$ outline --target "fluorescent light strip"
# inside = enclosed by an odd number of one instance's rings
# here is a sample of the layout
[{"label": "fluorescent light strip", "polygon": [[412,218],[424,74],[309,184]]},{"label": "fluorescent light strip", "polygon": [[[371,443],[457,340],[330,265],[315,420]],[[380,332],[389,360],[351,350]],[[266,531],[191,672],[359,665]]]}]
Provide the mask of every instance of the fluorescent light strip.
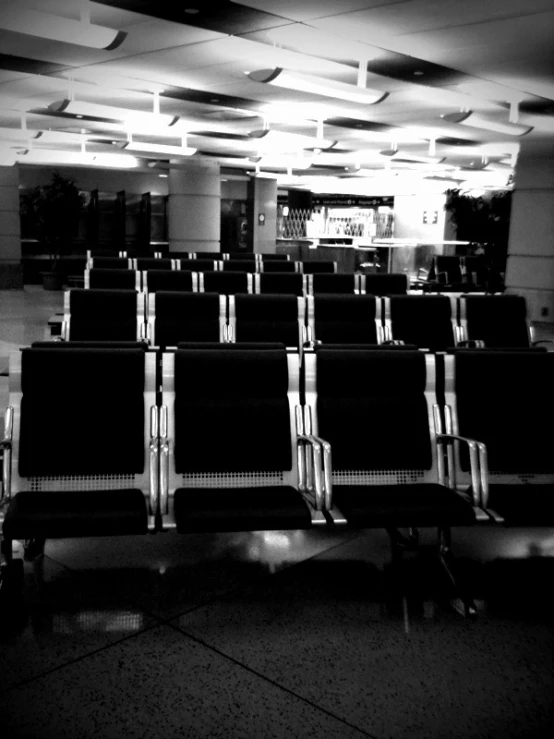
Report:
[{"label": "fluorescent light strip", "polygon": [[144,143],[133,141],[128,141],[118,146],[123,149],[142,153],[163,154],[171,156],[190,156],[196,153],[198,149],[184,146],[175,146],[158,144]]},{"label": "fluorescent light strip", "polygon": [[91,48],[110,50],[118,48],[126,38],[127,33],[109,28],[62,17],[39,11],[16,7],[12,7],[2,12],[0,16],[0,28],[4,30]]},{"label": "fluorescent light strip", "polygon": [[249,78],[253,81],[270,84],[298,91],[319,95],[328,98],[334,98],[361,104],[375,104],[381,102],[387,97],[388,93],[369,89],[364,87],[347,84],[302,73],[294,72],[277,67],[270,69],[263,69],[248,73]]},{"label": "fluorescent light strip", "polygon": [[84,152],[73,152],[50,150],[42,150],[31,148],[20,154],[16,154],[17,161],[22,163],[55,164],[66,165],[71,164],[76,165],[80,164],[87,165],[92,165],[102,167],[127,168],[135,168],[139,166],[139,161],[134,157],[122,154],[96,154]]},{"label": "fluorescent light strip", "polygon": [[125,32],[72,19],[19,7],[14,7],[2,12],[0,19],[0,28],[6,31],[12,31],[38,37],[80,46],[86,46],[91,49],[104,49],[109,52],[121,45],[127,36]]},{"label": "fluorescent light strip", "polygon": [[248,134],[257,147],[260,152],[289,153],[299,152],[303,149],[319,149],[326,150],[336,145],[337,141],[326,140],[299,134],[295,134],[267,129],[252,131]]},{"label": "fluorescent light strip", "polygon": [[80,118],[88,118],[102,122],[120,124],[124,124],[135,131],[135,126],[142,128],[146,127],[156,129],[172,127],[178,122],[180,116],[142,112],[129,109],[106,106],[94,103],[65,99],[48,105],[48,110],[54,113],[65,113]]},{"label": "fluorescent light strip", "polygon": [[491,131],[514,136],[522,136],[527,134],[533,130],[533,126],[524,126],[519,124],[498,122],[486,119],[470,110],[465,112],[458,112],[445,115],[440,115],[442,119],[448,122]]}]

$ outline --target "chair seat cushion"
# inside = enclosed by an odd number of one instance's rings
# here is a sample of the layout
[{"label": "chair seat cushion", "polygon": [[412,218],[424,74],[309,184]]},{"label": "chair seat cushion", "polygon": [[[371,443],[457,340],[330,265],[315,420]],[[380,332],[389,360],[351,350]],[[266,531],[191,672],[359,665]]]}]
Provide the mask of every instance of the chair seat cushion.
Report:
[{"label": "chair seat cushion", "polygon": [[442,485],[430,483],[391,486],[383,485],[361,486],[357,485],[347,486],[333,486],[333,495],[334,505],[339,508],[350,526],[357,528],[409,527],[451,525],[472,525],[475,521],[475,514],[471,503],[456,492]]},{"label": "chair seat cushion", "polygon": [[554,526],[554,483],[552,484],[493,484],[489,486],[489,498],[488,507],[502,516],[506,525],[511,526]]},{"label": "chair seat cushion", "polygon": [[311,527],[311,517],[309,507],[299,492],[292,487],[284,486],[229,489],[207,488],[180,488],[176,490],[174,502],[177,531],[181,533],[204,532],[244,531],[291,529],[306,529]]},{"label": "chair seat cushion", "polygon": [[123,489],[119,490],[86,491],[22,492],[15,495],[8,506],[3,526],[3,533],[6,538],[16,539],[39,538],[62,538],[138,534],[147,533],[147,503],[140,489]]}]

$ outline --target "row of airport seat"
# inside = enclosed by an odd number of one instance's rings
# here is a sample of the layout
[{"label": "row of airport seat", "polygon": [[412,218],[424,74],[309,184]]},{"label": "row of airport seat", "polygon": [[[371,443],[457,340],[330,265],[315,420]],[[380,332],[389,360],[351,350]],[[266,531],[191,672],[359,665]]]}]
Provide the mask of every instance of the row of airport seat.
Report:
[{"label": "row of airport seat", "polygon": [[301,296],[318,292],[338,293],[373,294],[405,294],[408,289],[408,280],[404,273],[380,274],[338,273],[322,273],[308,274],[275,272],[255,274],[243,271],[214,271],[200,272],[180,270],[151,270],[141,271],[126,269],[102,269],[92,268],[84,272],[84,288],[89,289],[134,289],[148,293],[164,290],[196,292],[215,292],[227,294],[246,293],[283,293]]},{"label": "row of airport seat", "polygon": [[[140,534],[171,529],[181,533],[294,529],[318,527],[385,528],[396,548],[417,542],[417,527],[437,527],[439,560],[458,587],[468,613],[475,611],[471,586],[459,579],[450,544],[450,528],[484,523],[514,525],[552,525],[554,521],[554,462],[550,439],[539,420],[554,414],[554,354],[517,351],[460,351],[445,357],[414,351],[320,348],[305,357],[306,369],[301,375],[298,355],[272,344],[252,347],[236,345],[183,348],[162,356],[161,392],[157,392],[156,355],[139,349],[27,348],[10,356],[10,389],[4,439],[3,554],[13,567],[13,540]],[[446,364],[445,406],[438,402],[435,383],[439,359]]]},{"label": "row of airport seat", "polygon": [[392,295],[383,297],[367,295],[321,294],[304,297],[282,294],[222,294],[167,291],[145,294],[130,290],[76,289],[65,292],[61,339],[67,341],[130,341],[143,340],[156,347],[174,346],[183,341],[277,341],[297,350],[320,343],[343,344],[381,344],[385,342],[403,342],[426,350],[445,351],[469,342],[480,348],[504,347],[525,348],[533,345],[533,335],[526,313],[526,298],[516,295],[465,295],[457,297],[438,295]]},{"label": "row of airport seat", "polygon": [[[261,261],[267,260],[274,261],[290,261],[291,257],[287,254],[256,253],[250,252],[219,252],[207,251],[185,252],[172,252],[170,251],[165,254],[162,252],[154,252],[149,256],[153,258],[194,259],[201,258],[216,260],[238,260],[243,259]],[[130,257],[135,258],[142,255],[137,254],[133,254],[125,250],[87,250],[86,255],[88,260],[95,257],[103,258],[106,257]]]},{"label": "row of airport seat", "polygon": [[160,258],[146,257],[130,258],[108,257],[94,257],[87,260],[87,269],[129,269],[141,271],[148,270],[182,270],[199,272],[214,271],[241,271],[253,273],[264,272],[284,272],[308,274],[315,273],[337,273],[337,262],[325,260],[297,261],[277,260],[236,259],[218,260],[211,258],[198,259],[194,258]]}]

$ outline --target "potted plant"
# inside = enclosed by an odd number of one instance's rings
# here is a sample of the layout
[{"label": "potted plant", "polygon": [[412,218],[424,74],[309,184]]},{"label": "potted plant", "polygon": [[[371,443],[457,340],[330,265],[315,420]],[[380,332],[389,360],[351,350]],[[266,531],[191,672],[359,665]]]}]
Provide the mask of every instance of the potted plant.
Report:
[{"label": "potted plant", "polygon": [[49,257],[49,270],[42,273],[44,289],[62,289],[63,279],[61,257],[69,252],[72,242],[76,235],[85,199],[73,180],[54,172],[50,184],[36,186],[31,192],[22,196],[21,209],[23,215],[29,217],[36,237],[43,245]]}]

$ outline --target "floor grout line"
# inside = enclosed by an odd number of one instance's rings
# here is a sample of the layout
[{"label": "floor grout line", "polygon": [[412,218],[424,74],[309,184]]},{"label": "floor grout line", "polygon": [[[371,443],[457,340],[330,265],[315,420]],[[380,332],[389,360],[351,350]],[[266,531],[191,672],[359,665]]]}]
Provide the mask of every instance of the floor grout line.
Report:
[{"label": "floor grout line", "polygon": [[176,631],[183,637],[188,638],[202,647],[207,649],[228,661],[245,670],[256,677],[287,693],[297,699],[337,721],[352,729],[358,731],[369,739],[380,739],[374,735],[371,734],[330,711],[314,702],[300,695],[291,689],[270,678],[257,670],[229,655],[217,648],[205,642],[201,639],[170,623],[166,623],[168,627]]}]

